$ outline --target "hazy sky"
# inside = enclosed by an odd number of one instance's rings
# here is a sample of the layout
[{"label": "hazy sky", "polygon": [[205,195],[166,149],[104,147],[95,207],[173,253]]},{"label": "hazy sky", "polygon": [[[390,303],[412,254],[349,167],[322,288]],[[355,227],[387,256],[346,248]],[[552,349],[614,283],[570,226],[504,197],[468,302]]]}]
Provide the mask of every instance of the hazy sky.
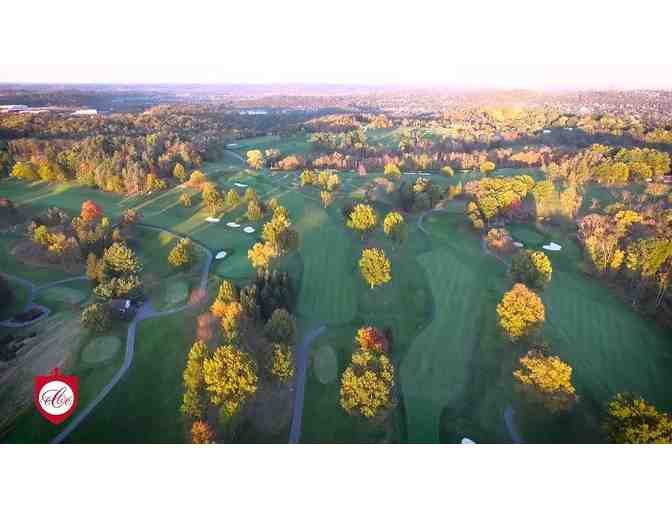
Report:
[{"label": "hazy sky", "polygon": [[261,83],[282,82],[439,84],[484,87],[672,87],[672,45],[668,34],[672,8],[669,1],[640,0],[621,5],[613,0],[513,1],[460,0],[385,2],[368,0],[308,1],[276,0],[271,2],[250,0],[180,1],[115,0],[104,3],[75,0],[50,1],[8,0],[2,12],[0,70],[0,82],[228,83]]}]

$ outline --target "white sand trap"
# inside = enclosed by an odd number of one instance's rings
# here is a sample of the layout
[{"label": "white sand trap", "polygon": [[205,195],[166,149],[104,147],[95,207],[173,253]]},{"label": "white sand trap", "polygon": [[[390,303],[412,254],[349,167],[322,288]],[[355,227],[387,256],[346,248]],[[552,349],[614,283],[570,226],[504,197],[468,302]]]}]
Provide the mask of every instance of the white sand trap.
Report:
[{"label": "white sand trap", "polygon": [[216,223],[220,222],[220,219],[212,217],[207,217],[205,221],[211,223]]},{"label": "white sand trap", "polygon": [[477,444],[472,440],[471,439],[464,437],[466,438],[462,438],[461,443],[462,444]]},{"label": "white sand trap", "polygon": [[514,244],[513,245],[519,248],[521,248],[525,245],[523,243],[516,241],[512,243]]},{"label": "white sand trap", "polygon": [[243,229],[244,232],[250,234],[255,232],[255,229],[252,227],[248,226]]},{"label": "white sand trap", "polygon": [[543,245],[543,248],[549,251],[561,251],[562,247],[558,244],[554,242],[552,242],[546,245]]},{"label": "white sand trap", "polygon": [[233,222],[228,222],[226,225],[232,228],[240,228],[240,224]]},{"label": "white sand trap", "polygon": [[236,147],[239,145],[236,143],[231,143],[227,144],[227,147]]},{"label": "white sand trap", "polygon": [[223,259],[227,256],[227,252],[225,251],[221,251],[216,254],[215,259],[219,260]]},{"label": "white sand trap", "polygon": [[234,185],[240,188],[247,188],[248,186],[248,185],[237,182],[235,182]]}]

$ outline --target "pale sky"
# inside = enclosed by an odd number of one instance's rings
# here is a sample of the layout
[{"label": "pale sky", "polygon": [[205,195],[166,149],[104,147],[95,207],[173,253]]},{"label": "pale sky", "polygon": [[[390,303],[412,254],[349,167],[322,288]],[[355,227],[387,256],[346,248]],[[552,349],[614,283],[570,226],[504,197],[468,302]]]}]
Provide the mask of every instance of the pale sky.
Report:
[{"label": "pale sky", "polygon": [[3,7],[1,28],[0,82],[116,83],[281,83],[428,84],[485,87],[557,88],[574,87],[672,88],[672,43],[669,36],[670,1],[639,0],[621,5],[615,1],[589,0],[544,1],[502,0],[379,1],[365,0],[276,0],[271,2],[248,0],[183,1],[111,0],[106,3],[76,0],[48,1],[8,0]]}]

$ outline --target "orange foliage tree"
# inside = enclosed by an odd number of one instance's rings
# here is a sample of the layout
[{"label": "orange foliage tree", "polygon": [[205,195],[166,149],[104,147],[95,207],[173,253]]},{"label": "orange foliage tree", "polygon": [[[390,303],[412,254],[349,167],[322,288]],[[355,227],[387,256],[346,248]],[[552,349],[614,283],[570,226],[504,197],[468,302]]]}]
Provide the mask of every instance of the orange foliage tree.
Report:
[{"label": "orange foliage tree", "polygon": [[95,220],[102,216],[102,210],[93,200],[87,200],[82,203],[80,214],[80,217],[87,223]]}]

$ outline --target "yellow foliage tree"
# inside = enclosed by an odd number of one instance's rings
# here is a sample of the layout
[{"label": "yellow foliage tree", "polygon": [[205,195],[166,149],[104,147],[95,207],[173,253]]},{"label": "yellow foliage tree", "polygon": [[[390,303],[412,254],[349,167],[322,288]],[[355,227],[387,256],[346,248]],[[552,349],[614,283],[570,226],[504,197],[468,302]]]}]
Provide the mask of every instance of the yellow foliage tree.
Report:
[{"label": "yellow foliage tree", "polygon": [[192,444],[209,444],[213,442],[214,434],[213,432],[206,422],[202,421],[195,421],[192,426],[191,431],[191,440]]},{"label": "yellow foliage tree", "polygon": [[359,266],[362,276],[372,289],[376,286],[380,286],[391,281],[391,265],[389,260],[382,249],[374,248],[363,250],[362,255],[359,261]]},{"label": "yellow foliage tree", "polygon": [[255,149],[249,151],[246,153],[247,159],[247,163],[249,167],[256,170],[260,170],[265,164],[265,159],[263,154],[261,150]]},{"label": "yellow foliage tree", "polygon": [[294,375],[294,359],[292,351],[288,345],[276,343],[271,344],[271,349],[268,363],[270,373],[281,381],[286,382]]},{"label": "yellow foliage tree", "polygon": [[604,426],[610,441],[614,443],[639,444],[662,443],[668,444],[672,442],[672,418],[670,414],[658,411],[656,407],[646,402],[642,397],[631,394],[618,394],[608,405],[608,413]]},{"label": "yellow foliage tree", "polygon": [[374,209],[370,205],[364,204],[356,204],[349,216],[347,223],[348,227],[360,233],[362,238],[376,227],[378,219]]},{"label": "yellow foliage tree", "polygon": [[497,306],[497,310],[500,325],[513,341],[517,341],[520,337],[529,335],[536,331],[543,323],[545,319],[545,308],[540,298],[523,284],[518,283],[513,286],[511,291],[505,293],[501,301]]},{"label": "yellow foliage tree", "polygon": [[320,191],[320,196],[323,206],[326,208],[333,203],[334,199],[333,193],[328,191]]},{"label": "yellow foliage tree", "polygon": [[[245,316],[244,318],[242,305],[238,302],[234,301],[226,304],[221,308],[221,323],[224,335],[227,340],[232,341],[239,337],[243,329]],[[214,310],[213,309],[213,314],[217,315]]]},{"label": "yellow foliage tree", "polygon": [[274,247],[270,243],[266,242],[264,243],[255,243],[252,248],[248,252],[248,258],[253,268],[258,270],[267,268],[270,264],[278,255],[278,254]]},{"label": "yellow foliage tree", "polygon": [[221,405],[223,413],[228,417],[232,417],[238,412],[248,399],[256,393],[258,380],[255,363],[250,355],[237,349],[231,345],[225,345],[217,348],[213,356],[205,360],[203,364],[205,385],[210,397],[211,404]]},{"label": "yellow foliage tree", "polygon": [[396,243],[401,244],[404,240],[406,236],[406,225],[403,217],[399,212],[393,211],[388,213],[384,219],[383,224],[384,233]]},{"label": "yellow foliage tree", "polygon": [[394,368],[388,357],[383,353],[373,350],[358,350],[353,353],[350,366],[344,372],[341,379],[340,398],[340,403],[342,407],[348,414],[362,416],[368,419],[377,417],[394,406],[392,391],[394,386]]},{"label": "yellow foliage tree", "polygon": [[391,163],[387,163],[384,167],[384,175],[391,178],[400,179],[401,177],[401,172],[397,164]]},{"label": "yellow foliage tree", "polygon": [[521,368],[513,372],[514,378],[522,384],[523,388],[532,390],[534,395],[540,397],[543,404],[552,412],[569,409],[576,400],[576,392],[571,380],[572,368],[556,356],[545,356],[532,351],[520,359]]}]

